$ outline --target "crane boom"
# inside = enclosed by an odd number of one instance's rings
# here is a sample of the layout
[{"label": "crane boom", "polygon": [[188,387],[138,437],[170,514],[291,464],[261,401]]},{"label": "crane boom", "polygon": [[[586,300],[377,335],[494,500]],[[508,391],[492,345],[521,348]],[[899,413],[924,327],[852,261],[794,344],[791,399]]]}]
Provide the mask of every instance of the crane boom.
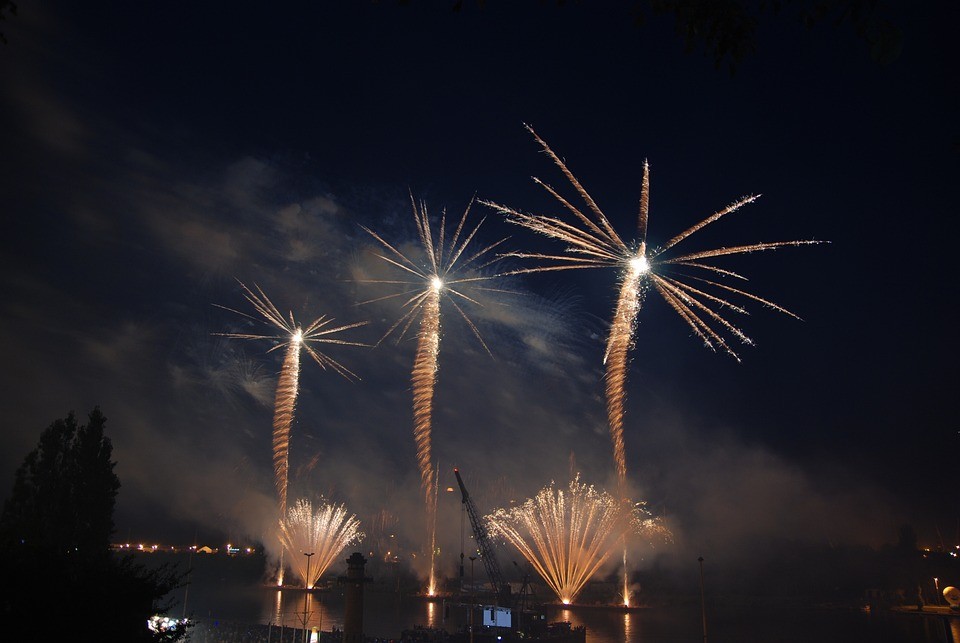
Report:
[{"label": "crane boom", "polygon": [[491,542],[486,529],[467,491],[457,467],[453,469],[462,495],[462,502],[466,509],[471,523],[480,556],[486,570],[489,579],[498,597],[500,604],[505,607],[510,605],[510,586],[505,582],[501,571]]}]

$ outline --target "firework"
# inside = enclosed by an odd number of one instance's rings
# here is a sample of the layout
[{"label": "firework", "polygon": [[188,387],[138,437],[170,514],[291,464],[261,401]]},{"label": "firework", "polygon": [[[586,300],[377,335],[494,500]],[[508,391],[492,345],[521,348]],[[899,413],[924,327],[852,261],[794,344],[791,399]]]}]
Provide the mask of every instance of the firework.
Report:
[{"label": "firework", "polygon": [[[280,537],[281,542],[293,568],[302,579],[306,588],[311,589],[332,563],[346,547],[361,540],[364,534],[359,530],[360,524],[355,515],[349,514],[343,504],[336,505],[321,499],[316,509],[309,500],[299,499],[289,510],[286,518],[279,521]],[[310,553],[310,567],[308,576],[306,553]]]},{"label": "firework", "polygon": [[[533,179],[556,199],[573,218],[569,221],[549,216],[529,214],[489,201],[480,202],[505,214],[508,221],[566,244],[565,255],[509,252],[506,256],[542,261],[548,263],[507,273],[514,274],[574,269],[614,267],[621,271],[619,293],[604,354],[607,410],[619,486],[622,493],[626,475],[623,423],[628,354],[633,344],[636,321],[644,293],[651,286],[686,323],[708,348],[722,350],[739,361],[728,335],[749,346],[753,341],[718,311],[748,314],[744,307],[733,302],[734,297],[750,300],[796,318],[795,314],[768,300],[714,280],[716,276],[744,280],[744,276],[708,263],[713,258],[823,242],[817,241],[780,241],[731,246],[676,255],[668,252],[696,232],[757,199],[759,195],[751,195],[738,200],[677,235],[659,248],[648,248],[646,239],[649,204],[649,165],[644,162],[636,242],[627,243],[617,233],[608,219],[566,165],[528,125],[529,131],[586,204],[586,211],[581,210],[540,179]],[[679,273],[686,268],[700,275]]]},{"label": "firework", "polygon": [[543,488],[536,496],[515,507],[497,510],[486,518],[491,536],[499,537],[512,544],[538,573],[562,603],[569,604],[575,600],[584,586],[608,558],[613,544],[622,535],[628,532],[646,535],[668,534],[658,521],[650,517],[641,506],[620,502],[612,495],[580,482],[578,475],[570,483],[567,490],[555,488],[553,484]]},{"label": "firework", "polygon": [[[473,200],[468,205],[451,236],[447,239],[445,211],[441,217],[438,235],[434,237],[425,203],[417,204],[411,194],[411,202],[422,253],[415,258],[406,255],[369,228],[363,227],[387,252],[376,256],[400,271],[403,278],[395,280],[368,280],[372,283],[400,285],[400,292],[362,303],[405,297],[403,307],[407,310],[385,333],[381,341],[396,332],[399,342],[415,321],[419,320],[416,351],[411,376],[413,392],[413,431],[427,515],[428,529],[431,533],[436,504],[436,474],[432,462],[432,420],[433,400],[437,374],[441,324],[441,301],[447,301],[465,321],[486,352],[490,353],[477,328],[461,307],[461,303],[479,304],[472,290],[503,292],[480,284],[494,276],[480,274],[489,265],[493,250],[503,243],[505,238],[476,250],[471,245],[483,221],[468,229],[466,224]],[[435,586],[432,553],[428,591],[434,594]],[[432,532],[429,537],[431,553],[433,540]]]},{"label": "firework", "polygon": [[[299,389],[300,353],[302,349],[324,369],[330,368],[348,379],[359,379],[356,375],[332,358],[314,348],[313,344],[320,343],[363,346],[364,344],[344,340],[331,336],[342,331],[365,325],[366,321],[331,327],[333,319],[322,315],[303,329],[295,320],[291,311],[285,318],[259,287],[255,285],[256,293],[241,282],[245,297],[267,323],[281,331],[281,335],[272,335],[241,333],[221,333],[217,335],[245,339],[269,339],[277,342],[267,353],[285,348],[285,354],[276,391],[273,427],[273,455],[275,471],[275,478],[281,517],[286,512],[289,463],[289,444],[290,430]],[[255,319],[244,313],[220,306],[249,318]]]},{"label": "firework", "polygon": [[[359,379],[356,375],[334,359],[316,349],[313,345],[319,343],[364,346],[364,344],[339,339],[331,336],[342,331],[365,325],[366,321],[331,327],[333,319],[326,316],[318,317],[304,329],[296,321],[291,311],[285,318],[258,285],[254,285],[256,293],[241,282],[245,297],[259,314],[260,319],[223,306],[218,306],[257,321],[263,321],[282,332],[279,336],[247,333],[220,333],[221,336],[255,340],[268,339],[277,343],[266,352],[286,348],[275,396],[273,427],[273,455],[279,514],[282,518],[287,510],[287,493],[289,474],[289,449],[290,431],[299,390],[300,354],[302,348],[324,369],[331,369],[348,379]],[[282,550],[277,583],[283,584]]]},{"label": "firework", "polygon": [[[539,179],[533,179],[559,202],[572,218],[569,222],[556,217],[529,214],[488,201],[481,202],[505,214],[508,221],[566,244],[565,254],[511,253],[507,256],[548,262],[543,265],[517,270],[513,274],[574,269],[614,267],[620,270],[620,289],[604,354],[607,413],[620,497],[625,498],[626,470],[623,425],[628,356],[633,343],[637,317],[645,291],[651,286],[711,350],[721,349],[738,361],[739,357],[731,345],[730,336],[744,344],[753,344],[748,336],[718,311],[748,314],[744,307],[733,302],[734,297],[750,300],[796,318],[795,314],[770,301],[735,287],[717,282],[716,277],[745,280],[742,275],[713,265],[709,260],[719,257],[771,250],[783,247],[823,243],[819,241],[788,241],[755,243],[680,254],[670,253],[678,244],[706,226],[756,200],[760,195],[750,195],[736,201],[680,233],[659,248],[647,248],[647,230],[649,203],[649,165],[644,161],[639,211],[637,240],[629,244],[621,238],[593,199],[566,165],[530,126],[528,130],[573,187],[586,206],[586,213]],[[624,603],[628,604],[626,550],[624,546]],[[688,268],[695,274],[679,273]]]}]

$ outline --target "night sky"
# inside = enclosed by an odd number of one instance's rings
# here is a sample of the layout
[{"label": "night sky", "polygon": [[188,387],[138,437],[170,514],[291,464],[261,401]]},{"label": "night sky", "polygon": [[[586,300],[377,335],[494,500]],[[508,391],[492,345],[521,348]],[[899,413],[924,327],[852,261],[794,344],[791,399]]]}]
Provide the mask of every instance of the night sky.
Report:
[{"label": "night sky", "polygon": [[[16,468],[53,419],[102,407],[122,486],[115,516],[118,540],[262,539],[274,519],[271,412],[282,355],[270,342],[224,338],[216,333],[272,331],[219,305],[252,314],[237,281],[260,285],[280,310],[305,321],[326,313],[340,322],[369,321],[343,338],[374,345],[400,315],[402,299],[363,304],[390,289],[362,280],[392,275],[363,224],[410,253],[417,249],[410,194],[437,216],[459,217],[474,196],[542,214],[561,214],[560,205],[530,179],[536,175],[574,201],[577,196],[523,126],[529,123],[568,164],[624,238],[634,238],[644,159],[651,171],[650,242],[663,241],[747,193],[762,197],[684,242],[686,251],[760,241],[815,239],[831,242],[717,261],[749,277],[748,289],[799,314],[801,322],[755,304],[737,323],[757,344],[738,351],[743,363],[710,351],[654,292],[643,301],[629,373],[625,432],[628,475],[637,498],[668,520],[676,539],[645,556],[735,558],[758,542],[891,544],[901,524],[912,524],[924,546],[955,545],[958,536],[956,243],[960,136],[954,2],[892,3],[881,12],[901,31],[900,50],[878,63],[849,23],[801,27],[794,8],[761,16],[754,47],[731,72],[700,44],[688,53],[668,14],[634,25],[631,3],[469,2],[392,2],[248,4],[91,3],[21,1],[0,27],[8,43],[0,47],[0,189],[3,217],[0,340],[4,418],[0,479],[7,494]],[[527,497],[551,481],[581,480],[613,490],[615,480],[603,395],[603,347],[618,288],[615,269],[516,275],[467,311],[492,353],[490,357],[452,308],[444,313],[432,441],[441,476],[440,518],[445,557],[459,549],[460,495],[443,493],[458,466],[482,510]],[[361,377],[353,383],[305,358],[291,448],[291,499],[310,492],[343,502],[363,520],[387,508],[409,550],[419,547],[421,502],[411,423],[410,371],[416,342],[411,334],[370,347],[332,346],[326,352]],[[473,205],[480,244],[508,237],[504,249],[557,251],[561,246],[508,223],[493,209]]]}]

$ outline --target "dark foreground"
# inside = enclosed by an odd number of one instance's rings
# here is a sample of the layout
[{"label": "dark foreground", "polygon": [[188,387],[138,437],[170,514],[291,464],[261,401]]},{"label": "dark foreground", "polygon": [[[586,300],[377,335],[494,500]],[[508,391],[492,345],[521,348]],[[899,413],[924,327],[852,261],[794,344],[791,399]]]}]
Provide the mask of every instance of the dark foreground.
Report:
[{"label": "dark foreground", "polygon": [[[190,629],[187,640],[196,643],[305,643],[339,643],[344,639],[342,630],[319,633],[298,628],[269,625],[225,622],[214,619],[199,619]],[[397,637],[364,637],[365,643],[508,643],[521,640],[548,643],[586,643],[586,629],[582,626],[574,627],[568,622],[550,624],[532,637],[490,629],[477,629],[471,637],[468,631],[450,632],[442,629],[417,627],[401,632]]]},{"label": "dark foreground", "polygon": [[[735,635],[731,634],[736,628],[720,619],[714,622],[709,638],[712,643],[725,643],[729,641],[785,641],[808,640],[812,633],[820,643],[857,640],[867,643],[880,643],[908,641],[912,643],[960,643],[960,613],[945,607],[926,606],[923,610],[907,607],[900,607],[873,614],[861,614],[857,618],[872,621],[867,625],[862,624],[852,631],[841,624],[847,621],[821,618],[815,614],[799,610],[792,617],[777,619],[778,626],[771,627],[761,639],[741,629]],[[258,624],[247,624],[206,618],[196,620],[186,639],[193,643],[339,643],[344,639],[342,630],[335,629],[318,634],[298,628]],[[547,643],[588,643],[612,640],[628,643],[666,640],[662,633],[652,629],[616,634],[590,631],[582,626],[572,626],[561,622],[550,636],[545,631],[538,640]],[[364,643],[471,643],[469,632],[449,632],[443,629],[416,626],[391,637],[365,636]],[[497,643],[497,634],[492,631],[476,631],[472,643]],[[703,633],[698,630],[696,637],[685,636],[686,632],[667,637],[672,641],[690,640],[700,642]],[[812,619],[823,620],[823,630],[807,628]],[[743,613],[734,618],[742,623]],[[504,636],[505,643],[514,640]]]}]

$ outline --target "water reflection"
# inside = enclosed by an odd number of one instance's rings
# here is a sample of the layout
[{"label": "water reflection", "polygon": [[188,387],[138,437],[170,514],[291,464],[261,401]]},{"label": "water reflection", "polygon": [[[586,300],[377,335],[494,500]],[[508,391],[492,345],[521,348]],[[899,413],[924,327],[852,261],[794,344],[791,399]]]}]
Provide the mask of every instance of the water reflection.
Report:
[{"label": "water reflection", "polygon": [[[758,609],[753,606],[714,605],[707,610],[711,643],[768,641],[774,638],[782,643],[848,643],[852,641],[869,641],[873,643],[929,643],[960,642],[960,620],[883,612],[871,613],[843,611],[800,609]],[[276,643],[281,632],[288,638],[294,629],[302,632],[306,605],[307,627],[327,631],[343,629],[345,595],[341,588],[335,586],[305,594],[302,588],[278,590],[273,586],[222,583],[217,579],[211,584],[196,583],[190,587],[190,610],[193,616],[223,623],[259,623],[272,626],[272,640]],[[555,606],[547,610],[547,622],[562,621],[587,628],[587,643],[665,643],[703,640],[703,621],[700,600],[682,604],[625,612],[618,609]],[[364,634],[390,639],[418,625],[455,632],[468,622],[469,612],[457,601],[431,601],[384,591],[371,591],[364,596]]]},{"label": "water reflection", "polygon": [[624,637],[623,639],[624,643],[631,643],[639,640],[639,627],[636,627],[637,631],[634,633],[634,622],[633,615],[629,612],[625,612],[623,615],[623,627]]},{"label": "water reflection", "polygon": [[332,627],[342,628],[342,609],[332,610],[330,605],[325,604],[324,592],[315,591],[304,594],[302,590],[293,591],[289,590],[274,590],[270,611],[261,613],[260,622],[275,624],[284,627],[303,628],[305,624],[307,628],[317,627],[319,629],[329,631]]}]

